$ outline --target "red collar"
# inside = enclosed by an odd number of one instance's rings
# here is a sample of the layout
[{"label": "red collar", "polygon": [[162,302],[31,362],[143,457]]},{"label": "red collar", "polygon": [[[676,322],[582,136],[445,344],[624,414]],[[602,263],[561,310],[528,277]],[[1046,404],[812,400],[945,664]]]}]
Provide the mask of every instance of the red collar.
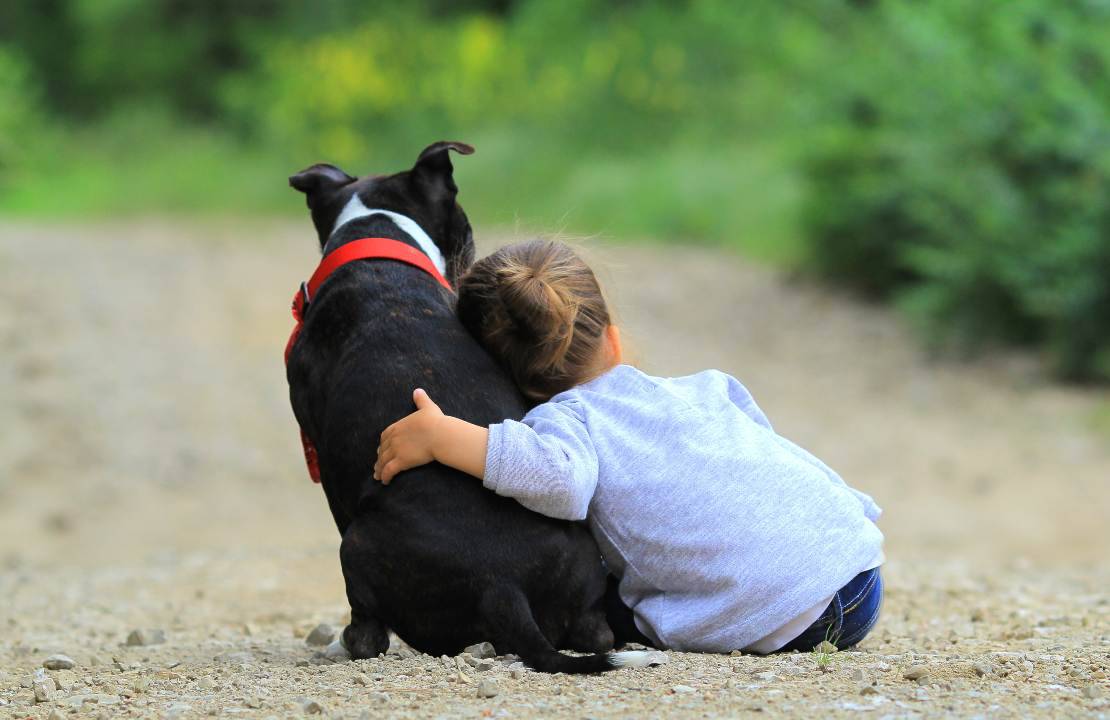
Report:
[{"label": "red collar", "polygon": [[299,322],[303,320],[305,308],[331,274],[344,265],[357,260],[368,259],[383,259],[399,261],[416,267],[425,271],[447,290],[452,291],[452,287],[425,253],[414,247],[399,241],[387,238],[364,238],[344,244],[324,257],[308,281],[301,286],[293,300],[293,317]]},{"label": "red collar", "polygon": [[[424,270],[448,291],[452,291],[451,286],[428,256],[423,252],[402,242],[386,238],[364,238],[347,243],[325,256],[307,282],[303,283],[293,299],[292,310],[296,324],[286,344],[285,353],[286,363],[303,325],[305,311],[311,300],[332,273],[349,262],[365,259],[384,259],[402,262]],[[301,436],[304,453],[310,477],[315,482],[320,483],[321,477],[318,456],[314,445],[302,429]]]}]

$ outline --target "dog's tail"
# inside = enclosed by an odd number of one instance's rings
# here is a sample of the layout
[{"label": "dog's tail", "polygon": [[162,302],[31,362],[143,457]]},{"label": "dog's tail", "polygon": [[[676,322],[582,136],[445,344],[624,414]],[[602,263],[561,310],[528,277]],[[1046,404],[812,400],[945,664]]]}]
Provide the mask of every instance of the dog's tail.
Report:
[{"label": "dog's tail", "polygon": [[495,646],[510,648],[528,665],[538,671],[548,673],[586,674],[604,672],[625,667],[644,667],[666,663],[666,655],[657,651],[630,651],[573,656],[562,653],[554,648],[537,625],[528,600],[518,587],[502,587],[496,592],[492,591],[487,593],[483,603],[487,620],[495,627],[500,627],[498,635],[501,642]]}]

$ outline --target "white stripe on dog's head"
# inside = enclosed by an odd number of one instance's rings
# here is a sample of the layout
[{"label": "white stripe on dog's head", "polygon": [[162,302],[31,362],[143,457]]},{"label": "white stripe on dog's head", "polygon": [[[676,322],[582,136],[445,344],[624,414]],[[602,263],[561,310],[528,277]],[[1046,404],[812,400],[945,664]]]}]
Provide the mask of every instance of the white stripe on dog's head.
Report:
[{"label": "white stripe on dog's head", "polygon": [[441,274],[446,274],[446,263],[443,254],[430,237],[415,221],[404,215],[389,210],[367,208],[356,192],[350,199],[338,217],[331,234],[332,236],[344,225],[356,219],[377,214],[384,215],[390,219],[397,227],[415,240],[421,249],[432,261]]}]

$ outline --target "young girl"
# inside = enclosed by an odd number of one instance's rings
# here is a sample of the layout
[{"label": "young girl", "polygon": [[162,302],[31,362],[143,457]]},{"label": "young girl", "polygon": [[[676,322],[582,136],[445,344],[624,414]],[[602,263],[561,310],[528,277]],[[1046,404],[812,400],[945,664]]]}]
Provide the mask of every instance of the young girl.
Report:
[{"label": "young girl", "polygon": [[658,647],[706,652],[808,650],[828,639],[841,649],[859,642],[879,619],[883,536],[874,523],[881,511],[869,496],[852,489],[820,460],[776,433],[747,390],[734,378],[715,369],[680,378],[657,378],[622,363],[621,340],[591,269],[568,247],[548,240],[507,246],[475,264],[459,284],[458,313],[463,323],[508,370],[526,396],[539,403],[520,422],[509,420],[484,428],[444,415],[421,389],[414,392],[417,411],[384,430],[374,476],[386,484],[399,472],[435,460],[482,479],[486,487],[544,515],[570,520],[586,519],[640,633]]}]

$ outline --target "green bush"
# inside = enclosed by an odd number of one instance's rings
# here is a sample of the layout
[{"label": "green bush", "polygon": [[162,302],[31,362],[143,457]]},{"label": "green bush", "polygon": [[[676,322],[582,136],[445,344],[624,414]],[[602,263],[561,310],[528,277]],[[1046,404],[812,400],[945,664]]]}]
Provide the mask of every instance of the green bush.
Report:
[{"label": "green bush", "polygon": [[918,321],[935,347],[971,351],[993,342],[1041,346],[1063,378],[1110,380],[1110,30],[1110,7],[1103,3],[889,3],[861,12],[855,31],[897,50],[876,55],[861,41],[857,53],[824,80],[824,113],[815,118],[823,128],[805,164],[809,190],[803,221],[808,231],[810,264],[820,273],[876,297],[895,300]]},{"label": "green bush", "polygon": [[32,85],[28,67],[19,56],[0,45],[0,186],[11,183],[17,171],[27,162],[30,152],[28,136],[37,136],[41,131],[42,118],[38,107],[37,96]]}]

